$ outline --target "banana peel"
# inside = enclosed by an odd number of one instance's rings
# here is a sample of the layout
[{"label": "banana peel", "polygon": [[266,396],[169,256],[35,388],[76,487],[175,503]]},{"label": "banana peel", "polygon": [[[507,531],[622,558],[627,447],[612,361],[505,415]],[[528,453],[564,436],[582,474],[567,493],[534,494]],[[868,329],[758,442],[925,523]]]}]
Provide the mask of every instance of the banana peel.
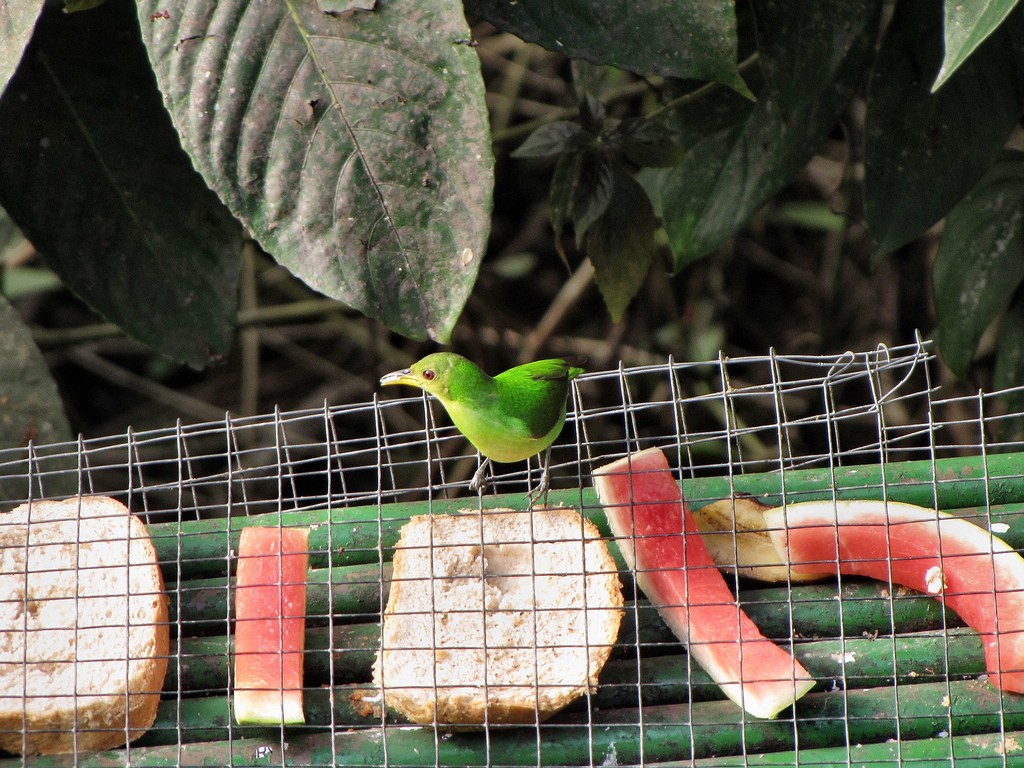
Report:
[{"label": "banana peel", "polygon": [[780,556],[770,536],[763,512],[772,508],[749,496],[737,495],[716,501],[692,511],[698,528],[713,560],[719,569],[745,577],[771,583],[802,583],[818,581],[831,576],[826,573],[794,572]]}]

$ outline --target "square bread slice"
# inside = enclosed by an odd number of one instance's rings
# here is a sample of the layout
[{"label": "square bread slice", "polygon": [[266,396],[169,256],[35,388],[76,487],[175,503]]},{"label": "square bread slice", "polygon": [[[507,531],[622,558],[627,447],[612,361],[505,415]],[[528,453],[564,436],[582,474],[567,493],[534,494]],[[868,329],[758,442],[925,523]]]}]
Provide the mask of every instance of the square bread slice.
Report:
[{"label": "square bread slice", "polygon": [[373,668],[375,685],[382,690],[383,704],[417,723],[460,726],[500,723],[533,723],[543,721],[592,688],[616,641],[622,614],[623,597],[616,566],[594,525],[570,508],[554,508],[523,512],[509,511],[414,517],[403,528],[394,555],[392,584],[383,620],[382,643]]},{"label": "square bread slice", "polygon": [[144,524],[117,501],[106,497],[84,497],[61,501],[35,501],[0,516],[0,748],[14,753],[43,754],[105,749],[119,746],[140,735],[154,722],[168,665],[169,636],[167,599],[154,548]]}]

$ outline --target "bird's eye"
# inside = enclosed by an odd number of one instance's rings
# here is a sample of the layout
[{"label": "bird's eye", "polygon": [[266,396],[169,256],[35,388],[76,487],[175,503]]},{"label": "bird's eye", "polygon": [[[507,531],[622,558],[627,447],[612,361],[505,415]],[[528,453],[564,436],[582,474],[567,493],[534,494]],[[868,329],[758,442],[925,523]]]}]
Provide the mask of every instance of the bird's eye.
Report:
[{"label": "bird's eye", "polygon": [[436,374],[434,370],[430,369],[426,369],[422,372],[422,376],[426,381],[431,381],[435,378]]}]

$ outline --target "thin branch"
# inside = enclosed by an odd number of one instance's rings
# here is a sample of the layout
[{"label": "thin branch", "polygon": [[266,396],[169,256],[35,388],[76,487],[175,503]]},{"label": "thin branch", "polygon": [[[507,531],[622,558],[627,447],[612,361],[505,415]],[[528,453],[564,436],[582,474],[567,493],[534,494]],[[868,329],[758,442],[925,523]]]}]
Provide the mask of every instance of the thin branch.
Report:
[{"label": "thin branch", "polygon": [[67,351],[67,357],[80,366],[116,386],[136,393],[172,409],[179,415],[195,417],[202,421],[218,421],[224,419],[225,411],[206,402],[173,390],[152,380],[123,368],[107,360],[86,347],[76,347]]},{"label": "thin branch", "polygon": [[585,259],[569,279],[563,285],[543,316],[534,328],[523,340],[519,357],[521,363],[532,361],[568,312],[592,282],[595,270],[590,259]]}]

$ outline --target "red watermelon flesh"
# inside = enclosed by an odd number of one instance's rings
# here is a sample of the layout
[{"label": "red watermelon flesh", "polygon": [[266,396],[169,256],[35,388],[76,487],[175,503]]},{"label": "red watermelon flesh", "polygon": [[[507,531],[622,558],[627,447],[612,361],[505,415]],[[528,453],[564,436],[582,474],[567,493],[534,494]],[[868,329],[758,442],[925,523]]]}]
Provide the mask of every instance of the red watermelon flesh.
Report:
[{"label": "red watermelon flesh", "polygon": [[967,521],[933,510],[896,502],[830,501],[797,503],[765,512],[765,518],[780,556],[788,559],[794,570],[812,570],[865,576],[897,584],[937,597],[981,636],[989,675],[994,685],[1004,690],[1024,693],[1024,558],[990,532]]},{"label": "red watermelon flesh", "polygon": [[703,667],[728,697],[756,717],[773,717],[815,686],[812,678],[793,656],[763,636],[741,607],[714,563],[661,450],[654,447],[599,468],[594,472],[594,483],[613,532],[639,586],[694,659]]},{"label": "red watermelon flesh", "polygon": [[306,590],[309,530],[304,528],[248,527],[241,531],[235,591],[234,708],[236,721],[240,724],[304,723],[302,696]]}]

